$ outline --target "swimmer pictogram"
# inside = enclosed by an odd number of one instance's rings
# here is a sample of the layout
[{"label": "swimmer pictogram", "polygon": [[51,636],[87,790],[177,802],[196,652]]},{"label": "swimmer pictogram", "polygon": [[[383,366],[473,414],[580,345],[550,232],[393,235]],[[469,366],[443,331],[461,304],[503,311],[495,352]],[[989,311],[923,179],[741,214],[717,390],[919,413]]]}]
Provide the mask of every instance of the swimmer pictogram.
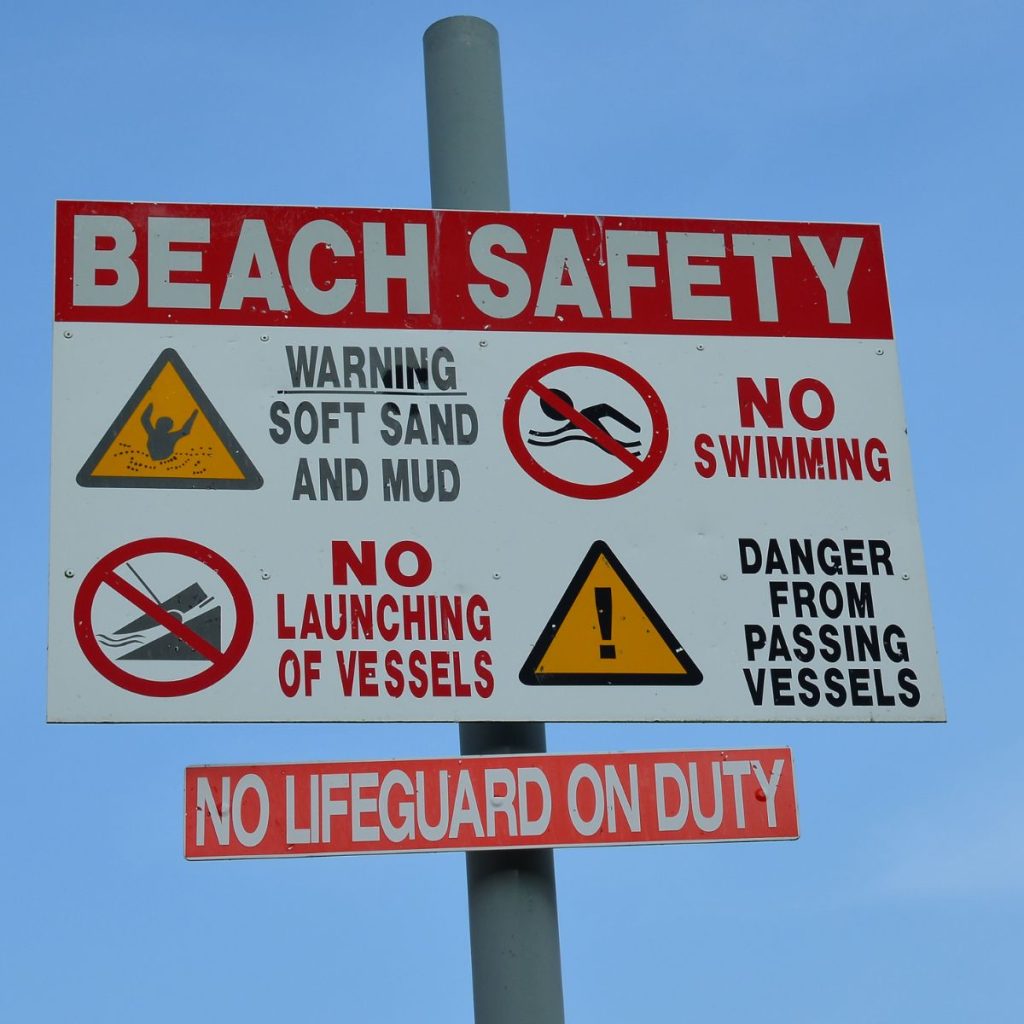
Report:
[{"label": "swimmer pictogram", "polygon": [[638,449],[642,441],[615,438],[604,424],[603,420],[610,419],[631,432],[640,433],[641,426],[608,403],[600,403],[578,410],[579,416],[597,429],[593,434],[574,419],[566,408],[575,410],[573,400],[566,392],[559,389],[550,388],[547,398],[540,398],[540,408],[544,415],[551,419],[564,422],[562,426],[548,431],[529,429],[527,443],[536,446],[548,447],[575,441],[581,441],[601,447],[603,434],[614,439],[626,449]]},{"label": "swimmer pictogram", "polygon": [[262,485],[263,479],[182,359],[172,348],[162,352],[115,419],[77,475],[79,485],[87,487],[143,487],[215,489],[256,489]]}]

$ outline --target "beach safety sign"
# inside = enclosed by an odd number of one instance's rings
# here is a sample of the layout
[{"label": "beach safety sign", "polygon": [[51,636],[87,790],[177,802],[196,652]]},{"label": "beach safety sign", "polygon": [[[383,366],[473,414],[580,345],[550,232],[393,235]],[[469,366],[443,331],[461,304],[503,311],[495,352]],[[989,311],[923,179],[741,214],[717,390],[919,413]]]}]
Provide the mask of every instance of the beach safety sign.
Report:
[{"label": "beach safety sign", "polygon": [[925,721],[945,718],[879,230],[868,225],[394,210],[74,202],[57,204],[48,709],[51,721]]}]

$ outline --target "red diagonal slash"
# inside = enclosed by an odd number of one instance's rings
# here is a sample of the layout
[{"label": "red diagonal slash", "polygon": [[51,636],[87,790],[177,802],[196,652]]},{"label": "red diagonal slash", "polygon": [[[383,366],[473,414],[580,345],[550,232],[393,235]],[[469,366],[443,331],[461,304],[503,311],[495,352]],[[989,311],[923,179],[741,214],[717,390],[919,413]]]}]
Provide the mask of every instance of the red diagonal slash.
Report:
[{"label": "red diagonal slash", "polygon": [[103,581],[116,592],[153,619],[207,660],[216,663],[222,656],[222,652],[212,645],[193,630],[177,619],[158,604],[114,572],[110,571],[103,576]]},{"label": "red diagonal slash", "polygon": [[623,446],[595,422],[585,417],[576,409],[538,381],[532,381],[528,387],[544,402],[583,431],[608,453],[616,457],[634,471],[643,460]]}]

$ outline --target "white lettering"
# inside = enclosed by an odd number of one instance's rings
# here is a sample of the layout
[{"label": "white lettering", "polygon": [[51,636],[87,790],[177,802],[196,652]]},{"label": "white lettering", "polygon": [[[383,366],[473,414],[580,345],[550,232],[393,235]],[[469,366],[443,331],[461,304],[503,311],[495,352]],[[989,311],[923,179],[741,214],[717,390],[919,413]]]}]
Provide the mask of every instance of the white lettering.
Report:
[{"label": "white lettering", "polygon": [[[569,812],[570,818],[577,832],[584,836],[591,836],[600,829],[604,816],[604,796],[600,776],[593,766],[584,762],[576,765],[570,775],[568,784]],[[594,811],[591,819],[584,818],[579,810],[577,797],[579,786],[585,779],[593,791]]]},{"label": "white lettering", "polygon": [[[496,826],[496,816],[501,813],[506,817],[508,836],[517,836],[515,813],[516,780],[513,772],[506,768],[489,768],[484,770],[484,777],[486,812],[486,834],[493,837],[497,835]],[[504,791],[499,795],[498,787]]]},{"label": "white lettering", "polygon": [[458,834],[463,824],[471,825],[476,836],[481,839],[484,834],[482,822],[470,778],[470,773],[466,770],[461,770],[458,777],[449,833],[449,838],[458,838]]},{"label": "white lettering", "polygon": [[334,799],[335,790],[347,789],[349,785],[349,773],[329,773],[322,776],[321,787],[321,807],[322,837],[324,842],[331,842],[332,822],[333,817],[343,815],[348,812],[348,801],[344,799]]},{"label": "white lettering", "polygon": [[[542,835],[550,825],[552,806],[550,786],[542,769],[535,767],[523,767],[518,770],[519,796],[519,829],[521,837]],[[532,785],[540,790],[541,801],[539,814],[531,819],[529,811],[528,787]]]},{"label": "white lettering", "polygon": [[732,778],[736,819],[737,829],[745,829],[745,811],[742,787],[742,777],[750,773],[751,765],[746,759],[737,761],[727,761],[722,764],[722,771],[725,776]]},{"label": "white lettering", "polygon": [[[656,805],[659,830],[664,831],[682,830],[688,817],[690,804],[689,793],[684,774],[676,763],[656,763],[655,768],[656,792]],[[674,783],[677,789],[680,805],[678,811],[673,814],[668,814],[665,787],[667,781]]]},{"label": "white lettering", "polygon": [[439,807],[437,823],[432,825],[426,819],[425,773],[421,771],[416,772],[416,821],[420,834],[429,841],[435,842],[443,838],[447,832],[449,819],[449,772],[445,770],[439,773],[438,783],[439,791]]},{"label": "white lettering", "polygon": [[531,295],[531,286],[527,272],[513,262],[497,255],[493,250],[498,247],[506,253],[525,254],[526,247],[522,237],[513,229],[501,224],[482,225],[472,236],[470,242],[470,256],[474,269],[505,288],[503,295],[488,285],[475,283],[469,285],[468,289],[471,300],[480,311],[495,319],[507,319],[519,315],[526,307]]},{"label": "white lettering", "polygon": [[[269,822],[269,795],[264,781],[256,774],[248,773],[239,780],[232,797],[231,814],[235,834],[239,842],[246,847],[255,847],[265,836]],[[242,808],[244,797],[250,790],[256,793],[259,803],[259,817],[255,828],[250,831],[245,828],[242,817]]]},{"label": "white lettering", "polygon": [[147,274],[148,302],[150,307],[210,309],[210,286],[205,283],[172,281],[171,276],[174,271],[197,272],[202,270],[203,252],[193,249],[189,250],[171,249],[173,243],[210,243],[210,220],[202,218],[151,217],[148,223],[148,270]]},{"label": "white lettering", "polygon": [[[265,223],[261,220],[246,219],[242,223],[220,305],[220,309],[241,309],[245,299],[264,299],[271,310],[286,310],[290,308]],[[251,275],[254,264],[256,273]]]},{"label": "white lettering", "polygon": [[736,255],[753,257],[755,280],[760,322],[777,322],[779,318],[775,283],[774,264],[775,257],[791,257],[791,243],[789,237],[777,235],[758,235],[736,234],[732,238],[733,250]]},{"label": "white lettering", "polygon": [[[576,306],[585,317],[600,317],[601,311],[574,232],[569,228],[555,228],[552,234],[545,265],[541,278],[536,309],[537,316],[554,316],[560,306]],[[562,283],[567,275],[568,283]]]},{"label": "white lettering", "polygon": [[721,764],[717,761],[712,763],[712,773],[714,809],[710,815],[705,815],[701,809],[697,765],[694,761],[689,764],[689,776],[690,790],[692,794],[692,806],[694,821],[703,832],[712,832],[718,829],[721,824],[723,817],[722,787]]},{"label": "white lettering", "polygon": [[762,764],[758,761],[752,761],[754,774],[765,794],[768,826],[775,829],[777,823],[775,799],[785,761],[778,758],[773,765],[771,777],[767,779]]},{"label": "white lettering", "polygon": [[405,252],[398,254],[388,253],[386,247],[385,224],[367,221],[363,226],[365,305],[368,312],[388,313],[388,282],[392,280],[404,280],[406,285],[406,305],[409,313],[430,313],[426,224],[404,223],[404,236]]},{"label": "white lettering", "polygon": [[396,806],[401,819],[397,825],[390,819],[390,795],[393,788],[399,787],[407,798],[412,798],[414,793],[411,781],[406,773],[398,769],[393,769],[384,776],[379,797],[379,814],[382,828],[387,839],[393,842],[415,839],[415,804],[412,799],[400,800]]},{"label": "white lettering", "polygon": [[634,266],[628,261],[632,255],[657,256],[660,250],[657,232],[646,231],[608,230],[606,236],[611,317],[616,318],[628,318],[632,316],[631,290],[635,287],[654,287],[656,283],[655,269],[649,266]]},{"label": "white lettering", "polygon": [[731,302],[727,296],[693,295],[692,288],[693,284],[720,286],[720,267],[708,264],[690,264],[690,257],[709,257],[720,258],[725,256],[724,235],[713,233],[667,232],[667,243],[672,311],[674,319],[727,321],[731,319]]},{"label": "white lettering", "polygon": [[[289,773],[285,778],[286,798],[286,844],[310,844],[313,840],[312,831],[310,827],[298,828],[295,824],[295,811],[296,807],[295,790],[295,776]],[[311,781],[317,777],[312,776]]]},{"label": "white lettering", "polygon": [[197,781],[196,836],[197,846],[203,846],[205,842],[205,822],[208,814],[220,846],[226,846],[230,841],[230,781],[228,777],[221,777],[221,797],[219,802],[214,795],[209,779],[201,776]]},{"label": "white lettering", "polygon": [[352,803],[351,811],[352,817],[352,836],[353,842],[377,841],[380,837],[380,830],[378,826],[363,825],[362,815],[377,809],[377,796],[370,798],[363,795],[364,788],[378,789],[380,779],[378,773],[355,773],[352,777],[351,793]]},{"label": "white lettering", "polygon": [[324,245],[335,256],[350,257],[354,255],[354,248],[350,237],[339,225],[327,220],[316,220],[303,225],[296,233],[289,248],[288,263],[289,278],[293,289],[300,302],[311,311],[323,315],[332,315],[344,309],[352,299],[356,286],[355,280],[337,277],[329,287],[322,288],[312,280],[310,265],[313,252],[319,246]]},{"label": "white lettering", "polygon": [[815,236],[800,236],[800,241],[825,291],[829,319],[830,323],[851,323],[848,292],[863,240],[858,237],[844,237],[841,241],[835,264],[829,258],[820,239]]},{"label": "white lettering", "polygon": [[610,832],[615,832],[617,827],[616,810],[616,803],[623,812],[630,831],[635,833],[641,830],[637,766],[633,764],[628,765],[629,791],[627,795],[615,766],[610,764],[605,766],[605,778],[608,827]]},{"label": "white lettering", "polygon": [[[137,245],[135,229],[127,219],[117,216],[95,215],[76,215],[74,221],[73,260],[73,302],[79,306],[125,306],[135,298],[139,285],[139,272],[131,257]],[[98,271],[114,272],[115,282],[107,284],[98,284],[96,280]],[[99,249],[96,244],[100,238],[112,240],[114,247]]]}]

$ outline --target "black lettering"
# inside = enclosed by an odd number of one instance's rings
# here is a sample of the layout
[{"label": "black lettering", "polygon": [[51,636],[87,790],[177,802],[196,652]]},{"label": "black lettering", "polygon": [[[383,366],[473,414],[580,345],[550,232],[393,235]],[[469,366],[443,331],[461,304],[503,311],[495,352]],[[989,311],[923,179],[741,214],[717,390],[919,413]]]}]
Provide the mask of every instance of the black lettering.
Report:
[{"label": "black lettering", "polygon": [[802,668],[799,672],[797,677],[800,690],[799,699],[806,707],[816,707],[820,701],[821,695],[820,689],[816,682],[818,674],[811,668]]},{"label": "black lettering", "polygon": [[771,669],[771,677],[774,705],[779,706],[792,706],[796,703],[791,691],[792,671],[788,669]]},{"label": "black lettering", "polygon": [[383,426],[381,436],[385,443],[391,446],[399,444],[402,438],[402,426],[398,416],[400,411],[398,405],[393,402],[385,402],[381,409],[381,419]]},{"label": "black lettering", "polygon": [[829,704],[834,707],[842,707],[847,702],[847,695],[843,683],[843,672],[835,667],[826,670],[824,679],[827,690],[825,697]]},{"label": "black lettering", "polygon": [[920,701],[920,690],[916,683],[917,677],[915,672],[909,668],[904,668],[899,671],[897,679],[901,691],[899,699],[906,707],[912,708],[917,706]]},{"label": "black lettering", "polygon": [[762,564],[762,557],[760,547],[753,538],[738,538],[741,573],[750,574],[759,572]]},{"label": "black lettering", "polygon": [[879,575],[882,568],[887,575],[894,575],[891,559],[891,548],[885,540],[869,540],[868,545],[872,575]]},{"label": "black lettering", "polygon": [[871,670],[864,668],[854,668],[849,671],[850,699],[852,705],[860,707],[872,707],[872,700],[868,688],[868,678]]},{"label": "black lettering", "polygon": [[744,631],[746,650],[746,657],[749,662],[755,659],[756,653],[765,647],[767,639],[767,634],[764,628],[757,624],[745,624]]},{"label": "black lettering", "polygon": [[314,384],[314,370],[318,350],[317,346],[308,347],[302,346],[296,348],[288,344],[285,348],[292,388],[312,388]]},{"label": "black lettering", "polygon": [[873,671],[875,686],[875,697],[877,705],[883,707],[891,707],[895,705],[896,701],[894,696],[885,692],[884,683],[882,677],[881,669],[875,668]]},{"label": "black lettering", "polygon": [[752,701],[758,707],[762,706],[764,697],[766,669],[759,667],[756,671],[756,682],[751,669],[743,669],[744,675]]}]

